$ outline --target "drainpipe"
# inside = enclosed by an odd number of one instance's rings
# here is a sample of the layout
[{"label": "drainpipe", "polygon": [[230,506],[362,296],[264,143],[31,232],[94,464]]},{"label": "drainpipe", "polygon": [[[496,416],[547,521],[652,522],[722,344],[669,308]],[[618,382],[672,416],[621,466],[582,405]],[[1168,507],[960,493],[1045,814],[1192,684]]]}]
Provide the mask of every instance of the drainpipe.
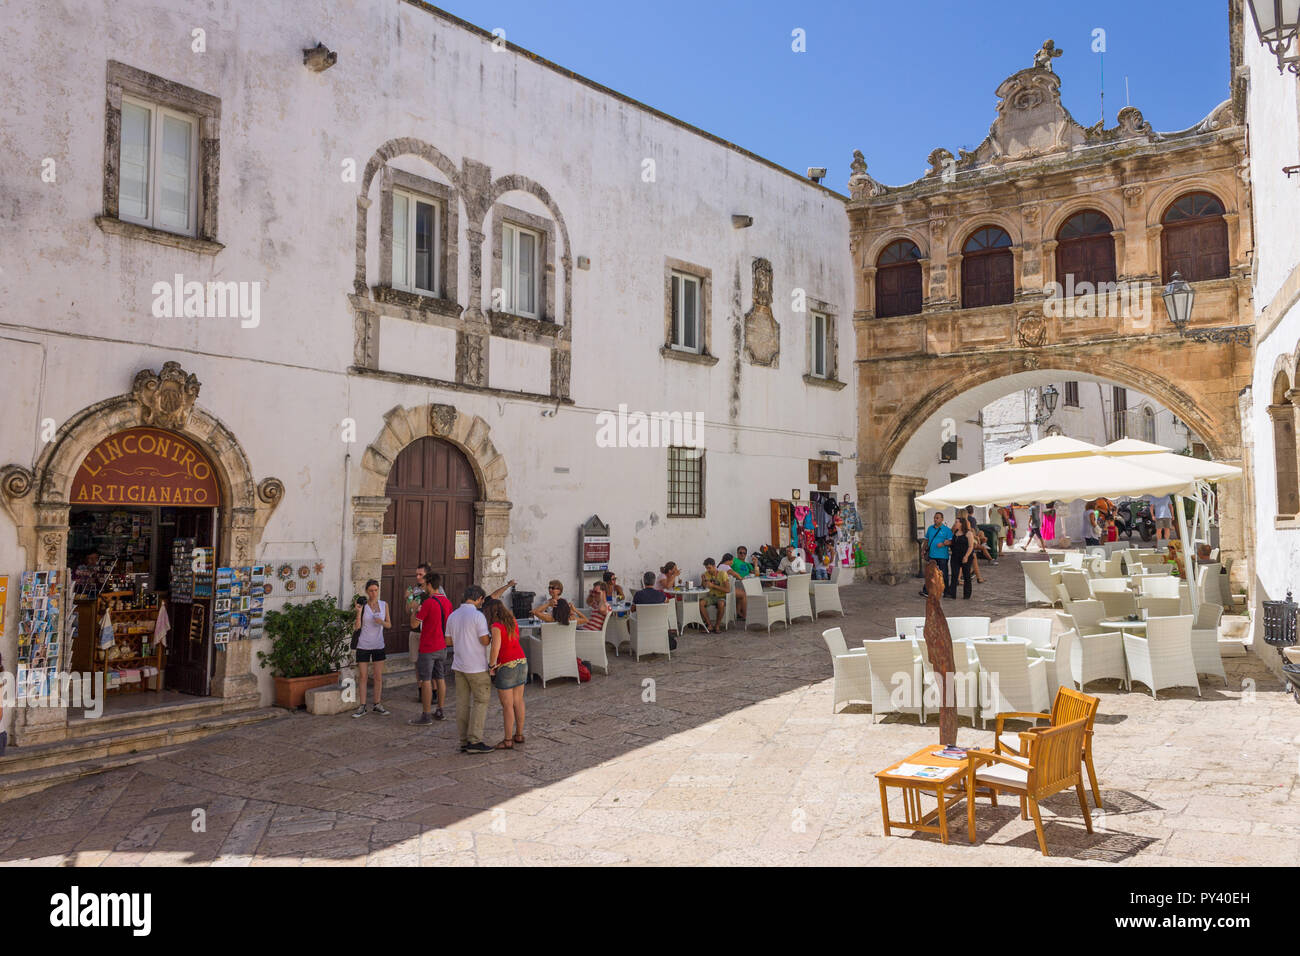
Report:
[{"label": "drainpipe", "polygon": [[340,536],[339,582],[338,599],[341,607],[347,607],[351,596],[346,596],[344,591],[345,577],[345,563],[349,505],[350,452],[346,452],[344,460],[343,495],[341,514],[342,525]]}]

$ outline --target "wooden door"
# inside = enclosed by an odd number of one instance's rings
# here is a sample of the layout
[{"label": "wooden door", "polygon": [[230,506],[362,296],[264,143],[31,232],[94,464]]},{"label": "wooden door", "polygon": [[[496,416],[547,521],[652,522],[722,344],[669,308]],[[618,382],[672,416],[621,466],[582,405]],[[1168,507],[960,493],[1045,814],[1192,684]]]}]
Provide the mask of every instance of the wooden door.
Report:
[{"label": "wooden door", "polygon": [[[202,598],[191,604],[168,603],[168,611],[172,630],[167,641],[164,685],[166,689],[202,696],[209,694],[212,662],[211,614],[212,599]],[[213,542],[214,509],[178,508],[176,512],[175,538],[195,538],[197,547],[211,547]],[[165,552],[160,552],[159,561],[171,561],[169,546]],[[221,564],[221,555],[217,552],[212,570]]]},{"label": "wooden door", "polygon": [[899,265],[892,265],[879,268],[876,277],[876,316],[880,318],[916,314],[922,311],[922,270],[918,263],[913,262]]},{"label": "wooden door", "polygon": [[[458,605],[465,590],[473,582],[475,517],[474,505],[480,494],[469,460],[455,447],[440,439],[427,436],[407,446],[399,455],[390,473],[386,493],[391,502],[384,521],[384,533],[397,535],[397,564],[383,569],[381,596],[389,605],[393,627],[385,633],[387,651],[401,654],[407,651],[409,626],[404,597],[407,588],[415,584],[417,567],[422,561],[429,564],[431,571],[442,574],[444,590],[454,606]],[[456,557],[457,532],[462,533],[463,557]]]}]

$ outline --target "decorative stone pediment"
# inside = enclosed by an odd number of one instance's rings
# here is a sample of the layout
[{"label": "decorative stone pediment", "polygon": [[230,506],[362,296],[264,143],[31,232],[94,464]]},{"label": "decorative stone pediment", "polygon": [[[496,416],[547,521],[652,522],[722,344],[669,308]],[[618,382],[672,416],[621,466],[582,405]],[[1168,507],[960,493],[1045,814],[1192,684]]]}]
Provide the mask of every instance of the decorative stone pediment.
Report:
[{"label": "decorative stone pediment", "polygon": [[780,347],[780,327],[772,312],[773,269],[769,260],[756,257],[753,261],[753,306],[745,316],[744,330],[745,334],[745,349],[747,357],[752,364],[775,368],[778,364]]},{"label": "decorative stone pediment", "polygon": [[880,195],[886,191],[886,187],[868,174],[868,168],[863,153],[859,150],[854,150],[851,165],[851,174],[848,181],[848,185],[851,198],[858,199],[872,197]]},{"label": "decorative stone pediment", "polygon": [[148,369],[140,370],[133,379],[131,397],[141,406],[140,415],[142,424],[173,430],[182,430],[187,423],[200,391],[201,384],[194,374],[186,373],[178,362],[167,361],[158,375]]}]

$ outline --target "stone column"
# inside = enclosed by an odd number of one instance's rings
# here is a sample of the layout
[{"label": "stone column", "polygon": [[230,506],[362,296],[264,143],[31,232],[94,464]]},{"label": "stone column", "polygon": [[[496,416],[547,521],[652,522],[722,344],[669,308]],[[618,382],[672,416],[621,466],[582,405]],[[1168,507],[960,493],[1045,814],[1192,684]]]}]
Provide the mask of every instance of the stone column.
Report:
[{"label": "stone column", "polygon": [[861,475],[857,476],[858,508],[863,525],[863,548],[868,560],[865,576],[869,579],[894,585],[910,579],[917,569],[917,546],[914,535],[916,519],[911,507],[911,493],[924,491],[927,483],[925,478],[893,475]]},{"label": "stone column", "polygon": [[[63,587],[61,619],[62,670],[67,671],[71,668],[72,647],[66,638],[71,628],[70,615],[76,613],[70,581],[66,581],[68,506],[37,506],[35,536],[37,545],[35,571],[59,571]],[[68,707],[43,705],[17,707],[12,732],[12,743],[21,747],[59,741],[67,738]],[[10,601],[16,606],[19,598],[19,580],[11,580]],[[43,702],[58,704],[57,694]],[[17,672],[15,666],[10,668],[11,676]]]},{"label": "stone column", "polygon": [[[382,544],[384,519],[392,500],[388,497],[354,496],[352,500],[353,508],[352,528],[355,545],[355,551],[351,567],[352,594],[364,594],[365,582],[370,579],[382,580]],[[351,595],[339,595],[345,604],[350,603]]]},{"label": "stone column", "polygon": [[260,702],[257,678],[253,672],[252,640],[240,640],[217,646],[215,653],[216,674],[212,684],[212,695],[223,699],[223,711],[256,708]]},{"label": "stone column", "polygon": [[511,574],[509,552],[506,546],[509,524],[509,515],[512,505],[510,501],[482,500],[475,503],[476,526],[475,530],[476,572],[477,581],[490,593],[508,580]]}]

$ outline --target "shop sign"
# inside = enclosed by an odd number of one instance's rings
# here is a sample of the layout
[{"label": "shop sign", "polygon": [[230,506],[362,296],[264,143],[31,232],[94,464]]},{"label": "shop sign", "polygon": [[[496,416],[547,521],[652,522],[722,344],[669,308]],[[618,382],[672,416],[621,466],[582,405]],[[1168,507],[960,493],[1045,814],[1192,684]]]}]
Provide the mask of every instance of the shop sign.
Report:
[{"label": "shop sign", "polygon": [[213,507],[220,504],[220,494],[213,468],[203,453],[190,441],[176,434],[153,428],[141,427],[117,433],[103,440],[87,454],[74,477],[70,500],[72,504],[151,505]]}]

